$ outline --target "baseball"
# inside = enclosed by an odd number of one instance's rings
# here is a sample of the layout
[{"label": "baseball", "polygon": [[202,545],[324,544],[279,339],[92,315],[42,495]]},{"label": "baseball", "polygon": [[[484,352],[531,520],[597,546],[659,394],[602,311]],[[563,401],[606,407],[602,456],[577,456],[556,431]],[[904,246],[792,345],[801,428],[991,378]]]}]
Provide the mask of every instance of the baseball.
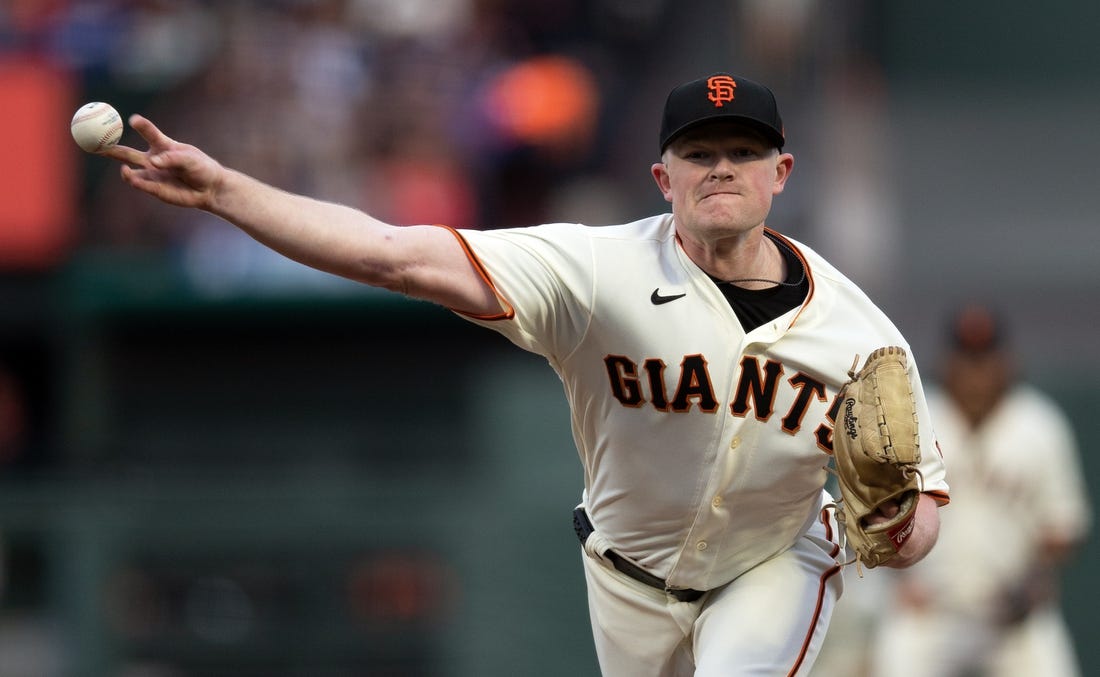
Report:
[{"label": "baseball", "polygon": [[71,122],[71,133],[77,144],[85,151],[92,153],[97,153],[116,144],[122,136],[123,124],[120,114],[111,105],[101,102],[92,102],[81,106],[76,112]]}]

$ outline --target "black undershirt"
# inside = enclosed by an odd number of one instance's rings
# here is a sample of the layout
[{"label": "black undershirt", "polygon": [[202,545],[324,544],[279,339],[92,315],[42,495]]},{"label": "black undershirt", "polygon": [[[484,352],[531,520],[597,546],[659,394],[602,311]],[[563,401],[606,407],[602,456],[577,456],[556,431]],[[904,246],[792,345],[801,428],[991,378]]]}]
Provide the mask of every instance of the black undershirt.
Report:
[{"label": "black undershirt", "polygon": [[784,257],[788,273],[784,281],[794,286],[779,285],[761,290],[749,290],[722,281],[711,276],[733,309],[746,333],[775,319],[792,309],[802,304],[809,290],[808,274],[804,274],[803,263],[787,246],[768,234]]}]

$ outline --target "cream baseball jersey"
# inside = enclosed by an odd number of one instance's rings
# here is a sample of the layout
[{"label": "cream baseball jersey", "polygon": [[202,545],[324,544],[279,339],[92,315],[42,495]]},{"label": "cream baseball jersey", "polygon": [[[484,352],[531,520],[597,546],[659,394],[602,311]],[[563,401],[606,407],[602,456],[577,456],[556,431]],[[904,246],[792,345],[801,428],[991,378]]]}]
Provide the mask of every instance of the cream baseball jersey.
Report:
[{"label": "cream baseball jersey", "polygon": [[951,399],[934,388],[928,394],[929,405],[936,418],[947,463],[951,468],[955,499],[951,507],[951,519],[944,519],[937,544],[922,564],[908,573],[939,593],[933,603],[974,614],[994,613],[1004,591],[1016,589],[1039,557],[1047,536],[1072,542],[1083,538],[1090,525],[1091,513],[1074,433],[1067,417],[1050,397],[1027,384],[1017,384],[1009,391],[984,423],[976,428],[971,427]]},{"label": "cream baseball jersey", "polygon": [[[505,310],[498,316],[467,318],[499,332],[521,347],[546,357],[562,380],[571,411],[573,435],[585,473],[584,501],[591,519],[610,547],[674,586],[708,591],[792,546],[822,509],[836,394],[855,358],[887,344],[909,347],[893,324],[857,287],[807,247],[768,232],[798,254],[811,281],[804,305],[746,334],[717,284],[688,258],[678,242],[670,213],[614,227],[560,224],[492,231],[455,231],[498,295]],[[915,362],[910,363],[921,426],[923,488],[946,500],[947,485]]]}]

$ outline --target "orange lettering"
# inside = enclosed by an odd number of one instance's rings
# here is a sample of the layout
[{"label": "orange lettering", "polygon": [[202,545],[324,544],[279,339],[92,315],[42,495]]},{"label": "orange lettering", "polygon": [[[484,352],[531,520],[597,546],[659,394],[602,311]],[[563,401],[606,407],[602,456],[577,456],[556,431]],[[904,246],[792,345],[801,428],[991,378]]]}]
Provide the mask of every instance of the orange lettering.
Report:
[{"label": "orange lettering", "polygon": [[707,83],[708,91],[708,99],[714,103],[716,107],[722,107],[725,102],[734,101],[734,94],[736,87],[736,83],[731,76],[720,75],[709,77]]}]

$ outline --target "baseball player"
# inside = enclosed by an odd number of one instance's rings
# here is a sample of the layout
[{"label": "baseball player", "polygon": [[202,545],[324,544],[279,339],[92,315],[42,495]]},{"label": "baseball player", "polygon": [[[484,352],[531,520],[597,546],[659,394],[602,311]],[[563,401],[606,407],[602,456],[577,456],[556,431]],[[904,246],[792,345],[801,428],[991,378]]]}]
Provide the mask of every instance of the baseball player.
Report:
[{"label": "baseball player", "polygon": [[[677,86],[668,97],[659,129],[659,158],[650,171],[672,212],[613,227],[560,223],[492,231],[460,230],[431,225],[395,228],[353,209],[282,192],[223,166],[194,147],[176,142],[139,115],[130,120],[150,148],[117,147],[103,153],[122,162],[122,176],[131,186],[173,204],[209,210],[290,258],[322,270],[440,304],[546,358],[562,380],[585,482],[573,524],[581,541],[593,633],[602,672],[611,676],[808,674],[841,587],[841,565],[847,561],[825,480],[840,390],[855,359],[883,346],[908,347],[894,325],[855,285],[812,250],[764,225],[775,195],[781,193],[793,169],[793,156],[784,152],[784,128],[771,90],[744,77],[718,73]],[[890,566],[905,567],[926,555],[938,533],[937,505],[948,501],[944,467],[935,452],[922,455],[923,492]],[[916,364],[910,367],[920,431],[930,450],[934,439]],[[893,519],[900,506],[889,502],[866,520],[873,525]]]},{"label": "baseball player", "polygon": [[1056,402],[1017,378],[1003,320],[986,306],[968,305],[952,317],[941,388],[929,392],[929,404],[952,476],[953,502],[935,551],[918,566],[898,574],[896,607],[882,610],[875,675],[896,677],[953,677],[965,675],[1071,677],[1080,674],[1068,632],[1058,604],[1057,581],[1061,568],[1086,535],[1091,517],[1074,434],[1066,416]]}]

